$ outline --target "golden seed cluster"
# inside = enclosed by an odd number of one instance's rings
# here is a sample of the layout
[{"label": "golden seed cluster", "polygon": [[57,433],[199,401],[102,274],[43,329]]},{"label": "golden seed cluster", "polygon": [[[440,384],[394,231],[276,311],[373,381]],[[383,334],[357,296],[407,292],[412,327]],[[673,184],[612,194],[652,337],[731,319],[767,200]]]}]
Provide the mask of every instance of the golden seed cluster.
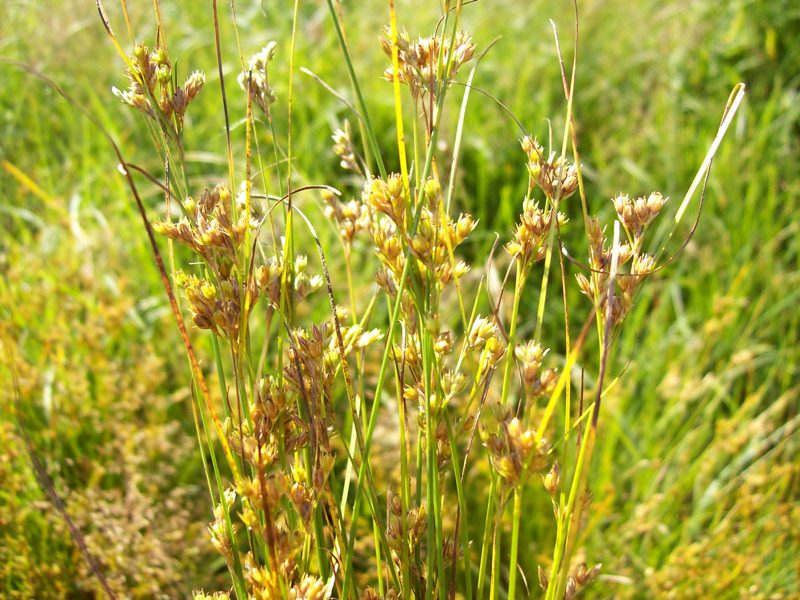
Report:
[{"label": "golden seed cluster", "polygon": [[112,91],[122,102],[142,112],[159,123],[161,129],[178,138],[182,132],[187,108],[204,87],[205,79],[203,72],[195,71],[189,76],[182,87],[176,85],[172,64],[165,49],[158,46],[151,51],[144,44],[137,44],[132,55],[128,59],[127,76],[130,81],[129,89],[123,91],[113,87]]}]

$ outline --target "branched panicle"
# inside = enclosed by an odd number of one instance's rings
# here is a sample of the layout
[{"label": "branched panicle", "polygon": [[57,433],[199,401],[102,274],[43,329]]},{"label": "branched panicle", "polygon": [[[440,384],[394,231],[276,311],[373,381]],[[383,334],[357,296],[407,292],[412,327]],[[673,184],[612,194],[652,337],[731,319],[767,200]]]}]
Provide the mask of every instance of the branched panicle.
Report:
[{"label": "branched panicle", "polygon": [[[272,307],[280,306],[281,284],[284,268],[281,256],[277,254],[267,258],[255,268],[252,275],[241,266],[247,238],[258,234],[259,222],[245,212],[242,197],[233,198],[226,185],[220,184],[210,191],[204,190],[197,201],[191,197],[184,199],[183,206],[185,215],[176,222],[160,221],[152,224],[155,231],[192,249],[204,262],[211,278],[180,273],[176,281],[183,289],[191,309],[195,325],[202,329],[208,329],[231,340],[237,340],[243,315],[249,315],[259,296],[264,295]],[[292,291],[295,302],[300,301],[322,286],[322,276],[309,274],[307,257],[297,254],[293,266],[294,285]]]}]

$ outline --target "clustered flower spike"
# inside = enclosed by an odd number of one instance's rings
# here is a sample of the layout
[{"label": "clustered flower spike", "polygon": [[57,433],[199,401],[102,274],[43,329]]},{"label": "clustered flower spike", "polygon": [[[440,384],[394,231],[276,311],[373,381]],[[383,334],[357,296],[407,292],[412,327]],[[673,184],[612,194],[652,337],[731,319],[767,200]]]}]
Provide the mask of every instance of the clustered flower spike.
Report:
[{"label": "clustered flower spike", "polygon": [[[668,199],[656,191],[646,197],[640,197],[633,200],[627,195],[621,194],[612,199],[618,220],[626,231],[628,241],[621,243],[617,250],[618,260],[618,275],[616,279],[616,289],[612,296],[611,316],[614,323],[618,324],[630,310],[635,292],[645,278],[656,266],[655,258],[643,250],[646,229],[658,215]],[[578,274],[577,279],[581,292],[592,300],[604,316],[608,303],[608,288],[614,248],[608,247],[608,239],[604,230],[596,218],[591,218],[587,225],[590,247],[590,256],[589,265],[593,270],[589,277],[583,274]]]},{"label": "clustered flower spike", "polygon": [[[585,563],[581,563],[574,569],[573,569],[567,579],[566,588],[564,591],[564,599],[569,600],[576,597],[578,593],[594,579],[595,579],[603,565],[599,563],[589,569]],[[549,586],[549,574],[539,565],[538,572],[539,584],[543,591],[546,591]]]},{"label": "clustered flower spike", "polygon": [[273,58],[275,53],[276,42],[272,41],[250,58],[246,70],[239,74],[238,83],[243,90],[251,92],[254,103],[265,113],[269,113],[269,106],[276,101],[276,96],[269,83],[268,64]]},{"label": "clustered flower spike", "polygon": [[[256,235],[258,224],[246,214],[243,206],[238,206],[234,217],[234,203],[242,203],[242,197],[234,199],[226,185],[220,184],[210,191],[204,190],[197,201],[190,196],[182,202],[185,214],[178,222],[162,221],[153,223],[153,230],[189,247],[204,260],[212,277],[207,279],[181,273],[177,279],[188,301],[194,325],[234,340],[238,337],[242,313],[248,314],[262,293],[274,307],[280,304],[281,283],[284,267],[279,257],[268,258],[250,274],[238,272],[237,261],[249,230],[252,235]],[[322,276],[307,274],[308,259],[302,255],[296,255],[293,267],[294,280],[292,290],[295,301],[299,301],[322,286]]]},{"label": "clustered flower spike", "polygon": [[[526,266],[544,259],[550,230],[552,223],[553,210],[544,211],[540,208],[538,202],[532,198],[526,198],[523,202],[523,210],[514,233],[514,239],[506,245],[507,252]],[[558,226],[564,225],[567,221],[566,215],[561,212],[557,212]]]},{"label": "clustered flower spike", "polygon": [[332,136],[334,143],[334,153],[340,160],[340,166],[344,169],[358,173],[362,172],[356,160],[349,121],[345,120],[342,128],[335,130]]},{"label": "clustered flower spike", "polygon": [[526,429],[518,417],[499,419],[499,432],[490,432],[485,429],[480,430],[484,444],[489,452],[492,463],[498,474],[511,485],[515,486],[523,482],[531,473],[540,471],[546,467],[549,444],[544,438],[538,439],[534,430]]},{"label": "clustered flower spike", "polygon": [[[451,43],[450,35],[421,37],[413,43],[405,31],[398,33],[397,40],[399,65],[398,80],[410,86],[413,97],[418,97],[421,93],[436,94],[440,86],[449,84],[455,77],[461,66],[473,58],[475,46],[470,36],[463,31],[457,31]],[[382,48],[388,57],[392,56],[391,28],[387,27],[385,33],[386,37],[380,40]],[[384,78],[389,81],[394,81],[394,69],[391,65],[384,71]]]},{"label": "clustered flower spike", "polygon": [[144,113],[151,118],[157,120],[162,128],[177,136],[181,134],[188,105],[194,100],[204,86],[205,78],[203,72],[195,71],[189,76],[182,87],[177,86],[173,80],[173,69],[166,51],[162,48],[156,48],[151,51],[144,45],[139,43],[130,57],[126,74],[130,81],[129,88],[123,92],[114,86],[111,91],[124,103]]},{"label": "clustered flower spike", "polygon": [[522,139],[521,145],[528,158],[528,168],[532,184],[538,185],[549,199],[556,199],[563,200],[573,195],[578,186],[576,165],[552,152],[546,156],[543,148],[536,139],[527,136]]},{"label": "clustered flower spike", "polygon": [[402,274],[405,264],[405,258],[403,241],[408,235],[412,254],[421,273],[432,273],[439,284],[445,285],[467,273],[468,265],[460,260],[454,261],[451,252],[466,240],[477,224],[470,214],[461,214],[455,222],[442,210],[443,202],[440,185],[433,177],[424,184],[424,205],[419,208],[419,220],[415,234],[410,237],[406,197],[400,175],[392,173],[386,181],[376,177],[366,184],[362,197],[363,202],[375,213],[381,213],[387,217],[373,222],[371,233],[378,256],[386,270],[378,276],[382,286],[392,293],[395,281]]}]

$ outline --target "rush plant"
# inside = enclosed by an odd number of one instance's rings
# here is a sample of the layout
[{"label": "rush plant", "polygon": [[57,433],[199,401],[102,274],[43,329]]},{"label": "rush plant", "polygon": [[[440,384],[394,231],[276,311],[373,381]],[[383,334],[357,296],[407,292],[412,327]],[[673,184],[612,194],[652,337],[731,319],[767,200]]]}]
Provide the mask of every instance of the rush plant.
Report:
[{"label": "rush plant", "polygon": [[[613,197],[613,223],[591,215],[610,201],[586,198],[573,108],[577,47],[570,73],[561,61],[566,112],[559,143],[551,130],[539,138],[520,128],[520,177],[527,180],[515,230],[503,232],[485,257],[470,237],[480,225],[470,214],[458,213],[458,156],[473,82],[485,50],[461,28],[462,1],[445,3],[431,34],[413,37],[399,29],[392,1],[381,46],[387,57],[386,90],[394,96],[396,146],[376,131],[353,64],[338,3],[327,2],[352,88],[354,129],[346,121],[332,136],[344,176],[341,183],[304,181],[295,169],[292,124],[298,5],[288,57],[271,42],[247,61],[239,48],[239,90],[226,89],[216,1],[213,9],[228,170],[212,188],[191,185],[184,134],[195,98],[206,91],[203,73],[179,73],[156,2],[157,39],[126,52],[105,17],[104,24],[125,65],[128,87],[114,95],[141,115],[164,171],[154,175],[119,158],[141,213],[190,365],[195,423],[213,517],[207,531],[230,572],[231,588],[195,598],[488,598],[542,596],[549,600],[573,597],[599,574],[603,556],[579,559],[580,531],[592,509],[588,487],[604,395],[617,376],[609,372],[614,341],[644,281],[678,257],[672,239],[711,166],[711,160],[742,98],[743,85],[733,91],[717,136],[686,195],[669,220],[663,214],[671,204],[658,192]],[[529,542],[522,516],[544,501],[553,511],[552,553],[530,574],[520,552]],[[452,90],[469,69],[450,153],[440,152]],[[150,220],[133,179],[141,174],[164,195],[163,219]],[[280,99],[269,73],[274,60],[289,62],[288,95]],[[314,196],[339,237],[322,242]],[[210,373],[194,345],[199,339],[210,348]],[[566,247],[564,231],[585,243],[585,251]],[[232,123],[243,122],[242,144],[232,134]],[[167,260],[163,260],[156,234],[167,240]],[[285,139],[275,134],[277,120],[287,129]]]}]

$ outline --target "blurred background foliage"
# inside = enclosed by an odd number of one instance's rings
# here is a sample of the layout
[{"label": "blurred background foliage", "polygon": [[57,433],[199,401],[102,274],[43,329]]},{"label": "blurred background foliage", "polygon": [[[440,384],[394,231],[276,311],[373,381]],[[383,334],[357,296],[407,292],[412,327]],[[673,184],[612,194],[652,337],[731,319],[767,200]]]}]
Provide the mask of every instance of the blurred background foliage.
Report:
[{"label": "blurred background foliage", "polygon": [[[594,506],[582,540],[588,560],[604,563],[602,578],[586,594],[591,597],[794,598],[800,594],[800,442],[798,417],[800,197],[800,5],[790,0],[674,1],[580,1],[580,42],[575,111],[591,210],[610,217],[610,197],[622,191],[638,195],[657,189],[672,198],[675,210],[713,138],[729,91],[739,80],[748,84],[748,98],[715,160],[699,230],[678,261],[647,285],[617,345],[615,373],[625,372],[608,397],[591,478]],[[198,587],[213,587],[223,565],[213,562],[204,530],[209,511],[192,424],[186,365],[134,206],[103,135],[50,88],[8,61],[0,64],[0,569],[0,588],[6,598],[92,598],[99,592],[61,520],[40,489],[13,418],[15,393],[35,447],[70,511],[116,587],[130,597],[179,597]],[[131,161],[160,172],[144,127],[109,93],[112,85],[124,87],[122,67],[90,1],[7,0],[0,4],[0,57],[29,66],[51,77],[110,130]],[[550,123],[559,148],[565,106],[549,18],[556,22],[568,62],[574,41],[571,3],[558,1],[481,0],[464,8],[464,26],[482,48],[499,38],[479,67],[474,84],[507,106],[529,132],[547,140]],[[510,235],[526,184],[518,128],[492,98],[475,92],[470,99],[457,195],[458,206],[482,220],[470,252],[485,257],[497,231],[503,241]],[[209,2],[161,2],[171,51],[182,73],[203,69],[209,78],[186,127],[191,183],[199,189],[225,177],[225,142]],[[293,133],[299,179],[309,183],[337,182],[341,179],[329,133],[353,114],[311,77],[296,71]],[[395,163],[392,95],[380,77],[386,62],[377,42],[389,13],[382,1],[342,1],[351,51],[390,166]],[[264,0],[235,3],[244,57],[275,39],[276,131],[284,140],[291,11],[289,3]],[[348,98],[349,82],[324,2],[302,2],[296,64],[308,68]],[[551,517],[545,504],[524,522],[531,545],[520,554],[528,586],[535,586],[535,564],[547,560],[552,544]],[[438,2],[398,1],[401,24],[413,35],[430,32],[438,19]],[[228,90],[234,90],[239,63],[229,3],[220,2],[224,67]],[[138,39],[153,44],[152,2],[129,2]],[[444,159],[450,152],[462,89],[453,91],[441,148]],[[142,186],[154,216],[162,209],[158,189]],[[108,0],[106,9],[119,34],[125,29],[118,5]],[[245,100],[232,91],[232,122],[241,123]],[[306,199],[306,210],[320,222],[319,200]]]}]

